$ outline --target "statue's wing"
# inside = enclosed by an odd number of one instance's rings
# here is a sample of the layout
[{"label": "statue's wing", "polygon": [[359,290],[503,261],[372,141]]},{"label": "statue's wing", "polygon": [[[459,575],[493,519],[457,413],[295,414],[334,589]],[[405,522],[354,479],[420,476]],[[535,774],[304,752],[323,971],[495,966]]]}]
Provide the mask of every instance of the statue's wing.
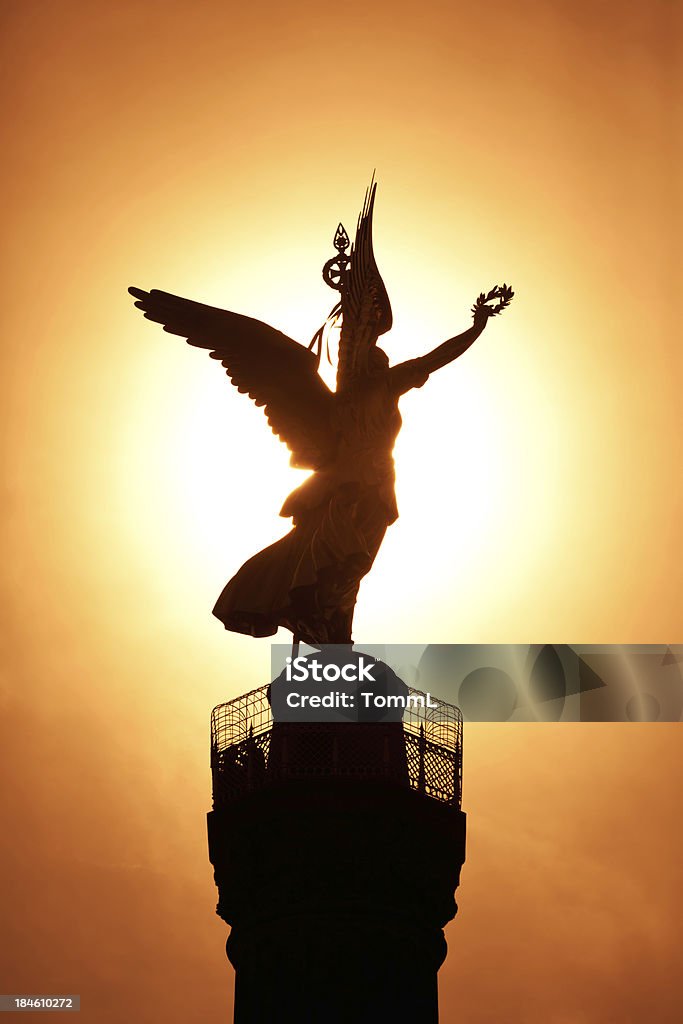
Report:
[{"label": "statue's wing", "polygon": [[354,242],[350,254],[350,268],[344,279],[341,291],[342,323],[338,361],[337,388],[341,391],[355,379],[366,374],[369,349],[376,344],[378,336],[389,330],[392,325],[392,313],[389,298],[374,257],[372,233],[372,223],[377,183],[373,181],[366,194],[364,206],[359,218]]},{"label": "statue's wing", "polygon": [[135,306],[142,309],[146,318],[162,324],[165,331],[187,339],[190,345],[211,350],[211,357],[221,361],[238,392],[248,394],[265,413],[273,432],[285,442],[292,453],[291,464],[296,467],[318,469],[333,456],[336,440],[332,427],[333,395],[317,372],[317,360],[313,353],[285,335],[266,324],[252,318],[189,300],[155,289],[149,292],[132,287],[128,290],[136,299]]}]

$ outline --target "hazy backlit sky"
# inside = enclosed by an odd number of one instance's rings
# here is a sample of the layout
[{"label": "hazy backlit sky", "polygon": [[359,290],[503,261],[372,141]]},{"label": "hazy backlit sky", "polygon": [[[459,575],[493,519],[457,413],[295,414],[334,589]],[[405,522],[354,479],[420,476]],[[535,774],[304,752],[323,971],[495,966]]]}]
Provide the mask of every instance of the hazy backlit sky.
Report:
[{"label": "hazy backlit sky", "polygon": [[[674,265],[674,66],[679,29],[674,3],[524,0],[518,3],[262,3],[3,0],[3,275],[4,603],[0,817],[2,842],[0,992],[81,992],[84,1023],[226,1021],[233,987],[206,849],[204,812],[210,808],[208,723],[211,706],[267,681],[270,644],[226,633],[210,613],[219,591],[243,560],[287,530],[278,508],[300,478],[262,417],[208,358],[141,318],[126,286],[155,287],[256,316],[307,343],[336,299],[320,277],[339,219],[352,231],[373,167],[378,173],[374,250],[393,304],[395,329],[383,339],[392,362],[421,353],[468,326],[475,294],[506,280],[516,298],[465,356],[401,402],[404,426],[396,448],[399,511],[358,603],[355,635],[377,642],[494,642],[675,643],[683,641],[682,349]],[[440,982],[443,1020],[516,1024],[603,1024],[676,1020],[681,940],[680,801],[683,734],[678,726],[520,725],[467,728],[464,807],[470,818],[468,855]]]}]

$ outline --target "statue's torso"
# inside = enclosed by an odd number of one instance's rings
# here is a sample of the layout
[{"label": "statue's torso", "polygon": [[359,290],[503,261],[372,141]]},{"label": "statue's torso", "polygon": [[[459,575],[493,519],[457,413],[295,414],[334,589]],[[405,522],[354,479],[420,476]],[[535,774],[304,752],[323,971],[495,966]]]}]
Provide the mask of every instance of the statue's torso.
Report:
[{"label": "statue's torso", "polygon": [[395,477],[393,447],[402,423],[398,407],[398,396],[390,390],[388,372],[372,376],[345,392],[336,392],[332,423],[335,432],[339,438],[334,459],[311,476],[286,501],[280,514],[295,515],[303,509],[317,506],[341,486],[348,483],[357,483],[365,488],[376,487],[379,502],[383,507],[390,523],[398,516],[394,491]]},{"label": "statue's torso", "polygon": [[336,393],[333,425],[340,438],[335,459],[329,470],[353,479],[369,483],[377,482],[380,476],[394,478],[393,447],[402,424],[397,397],[390,392],[388,374],[372,376],[347,393]]}]

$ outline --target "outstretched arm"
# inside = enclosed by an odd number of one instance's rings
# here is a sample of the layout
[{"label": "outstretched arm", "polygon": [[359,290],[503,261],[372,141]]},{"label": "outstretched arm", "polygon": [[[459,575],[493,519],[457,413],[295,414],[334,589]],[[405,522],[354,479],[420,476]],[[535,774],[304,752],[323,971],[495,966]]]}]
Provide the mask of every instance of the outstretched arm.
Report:
[{"label": "outstretched arm", "polygon": [[[489,312],[476,312],[473,325],[466,331],[446,341],[421,358],[421,362],[426,370],[431,373],[441,368],[456,359],[466,351],[483,332],[489,318]],[[481,307],[483,311],[487,307]]]},{"label": "outstretched arm", "polygon": [[489,313],[475,314],[474,325],[464,332],[446,341],[425,355],[396,365],[390,371],[395,389],[400,395],[415,387],[421,387],[432,373],[456,359],[466,351],[483,332],[489,317]]},{"label": "outstretched arm", "polygon": [[[482,333],[490,317],[499,312],[508,305],[514,293],[504,284],[501,288],[492,289],[486,297],[482,292],[473,307],[474,321],[472,327],[466,331],[446,341],[425,355],[416,359],[409,360],[394,367],[390,370],[394,387],[397,393],[401,394],[415,387],[422,387],[430,374],[455,360],[467,350]],[[490,306],[486,303],[493,298],[498,298],[502,301],[496,306]]]}]

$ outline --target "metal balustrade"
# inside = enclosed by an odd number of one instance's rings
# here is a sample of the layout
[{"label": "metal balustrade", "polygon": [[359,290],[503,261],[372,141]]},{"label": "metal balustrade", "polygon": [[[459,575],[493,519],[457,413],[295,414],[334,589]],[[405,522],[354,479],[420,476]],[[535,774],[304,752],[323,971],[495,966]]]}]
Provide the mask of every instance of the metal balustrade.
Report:
[{"label": "metal balustrade", "polygon": [[426,694],[410,689],[411,700],[404,712],[402,722],[274,722],[266,685],[214,708],[211,718],[211,761],[214,807],[223,806],[253,790],[292,779],[333,776],[360,779],[383,778],[422,793],[426,796],[460,809],[462,789],[462,715],[457,707],[431,698],[434,707],[427,707]]}]

